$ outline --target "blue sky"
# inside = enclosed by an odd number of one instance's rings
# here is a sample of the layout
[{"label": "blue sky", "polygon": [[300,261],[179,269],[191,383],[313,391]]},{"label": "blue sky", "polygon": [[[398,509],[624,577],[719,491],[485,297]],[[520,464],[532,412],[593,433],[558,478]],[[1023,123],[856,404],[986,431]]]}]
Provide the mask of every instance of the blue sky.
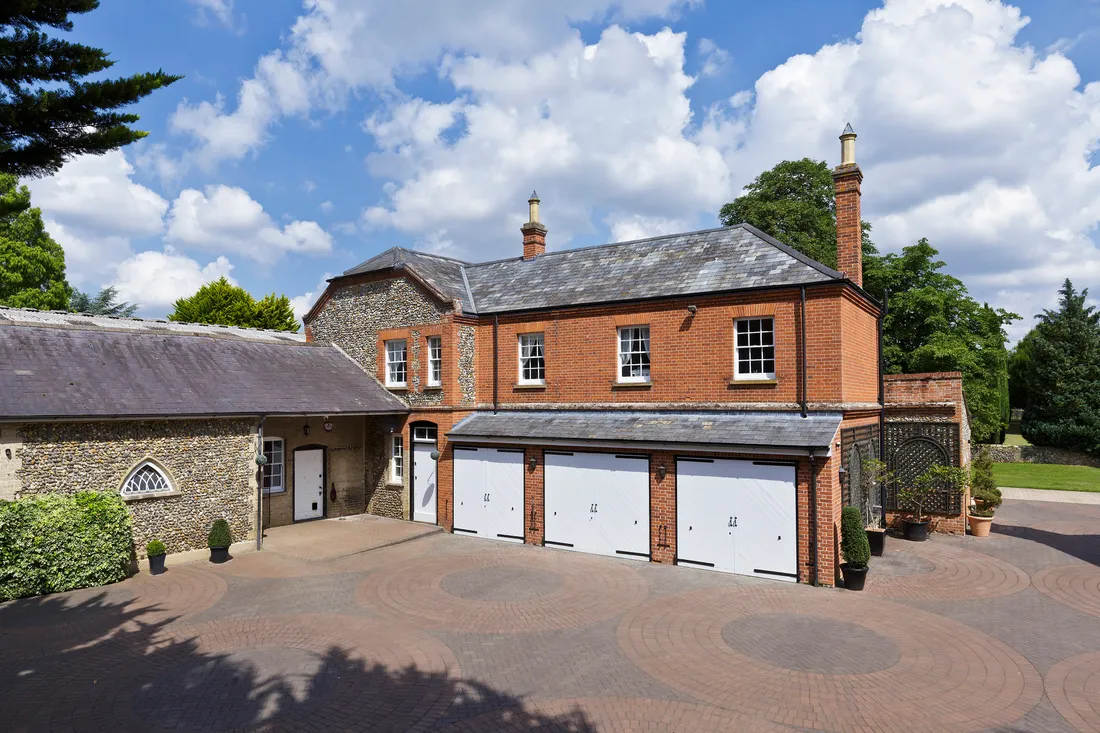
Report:
[{"label": "blue sky", "polygon": [[164,316],[173,299],[224,273],[254,293],[285,292],[301,311],[317,296],[323,279],[396,244],[477,260],[518,254],[526,196],[538,188],[551,247],[569,247],[713,225],[718,208],[756,174],[783,159],[807,156],[837,162],[839,132],[848,119],[857,127],[865,209],[881,250],[894,250],[926,235],[977,296],[1028,315],[1051,304],[1064,276],[1100,294],[1100,169],[1096,169],[1100,114],[1100,75],[1100,4],[1094,0],[891,0],[887,3],[792,1],[764,3],[668,0],[595,0],[384,3],[373,0],[165,0],[156,3],[116,0],[77,20],[72,38],[110,50],[119,74],[162,68],[187,77],[135,106],[149,139],[107,157],[77,160],[31,188],[54,236],[66,247],[72,281],[85,290],[113,283],[148,316]]}]

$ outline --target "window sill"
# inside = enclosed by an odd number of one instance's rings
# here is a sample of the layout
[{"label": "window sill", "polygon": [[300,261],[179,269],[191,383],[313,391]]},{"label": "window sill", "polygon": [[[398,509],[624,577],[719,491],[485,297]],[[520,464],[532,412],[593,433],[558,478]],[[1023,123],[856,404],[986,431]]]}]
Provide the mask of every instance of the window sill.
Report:
[{"label": "window sill", "polygon": [[616,381],[612,382],[611,386],[613,390],[644,390],[652,388],[653,382],[651,380],[644,382],[622,382]]},{"label": "window sill", "polygon": [[263,489],[263,496],[276,496],[281,495],[286,493],[286,488],[276,489]]},{"label": "window sill", "polygon": [[729,387],[746,386],[773,386],[778,384],[778,380],[776,378],[750,379],[740,379],[731,377],[727,381]]},{"label": "window sill", "polygon": [[182,492],[178,491],[169,491],[167,492],[162,492],[137,495],[123,495],[122,498],[124,502],[140,501],[144,500],[155,499],[173,498],[182,496]]},{"label": "window sill", "polygon": [[438,392],[443,390],[443,385],[426,385],[422,391],[427,392]]},{"label": "window sill", "polygon": [[549,385],[545,382],[538,382],[522,383],[513,384],[513,389],[518,390],[545,390]]},{"label": "window sill", "polygon": [[385,485],[391,488],[403,488],[404,486],[403,480],[397,482],[391,481],[387,481]]},{"label": "window sill", "polygon": [[391,384],[386,384],[386,389],[393,391],[408,391],[408,384],[401,385]]}]

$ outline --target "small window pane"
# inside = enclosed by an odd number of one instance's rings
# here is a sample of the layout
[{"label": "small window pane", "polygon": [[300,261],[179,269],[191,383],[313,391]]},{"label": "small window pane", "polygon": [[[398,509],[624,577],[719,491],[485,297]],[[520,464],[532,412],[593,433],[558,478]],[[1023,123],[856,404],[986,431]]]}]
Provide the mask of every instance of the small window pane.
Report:
[{"label": "small window pane", "polygon": [[284,490],[283,473],[284,444],[282,439],[276,438],[265,438],[263,444],[263,452],[267,462],[262,468],[262,486],[265,493],[279,493]]},{"label": "small window pane", "polygon": [[620,381],[648,381],[650,377],[650,360],[649,327],[625,327],[619,330],[619,356],[620,370],[619,375]]},{"label": "small window pane", "polygon": [[399,482],[403,477],[403,440],[401,436],[395,434],[392,441],[392,447],[390,471],[392,482]]},{"label": "small window pane", "polygon": [[386,381],[388,386],[405,386],[407,382],[406,347],[406,340],[401,340],[386,341]]},{"label": "small window pane", "polygon": [[428,337],[429,365],[428,386],[439,386],[441,382],[442,354],[441,337],[437,336]]},{"label": "small window pane", "polygon": [[735,354],[736,378],[775,379],[774,319],[770,318],[739,319],[736,323]]},{"label": "small window pane", "polygon": [[545,366],[543,333],[536,334],[523,334],[519,336],[520,383],[541,383],[545,381]]}]

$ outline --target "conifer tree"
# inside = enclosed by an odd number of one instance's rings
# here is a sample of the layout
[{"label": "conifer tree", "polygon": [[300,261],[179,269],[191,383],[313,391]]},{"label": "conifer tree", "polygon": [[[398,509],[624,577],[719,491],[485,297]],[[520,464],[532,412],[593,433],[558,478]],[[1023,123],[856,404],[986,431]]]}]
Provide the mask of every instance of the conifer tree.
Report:
[{"label": "conifer tree", "polygon": [[87,81],[83,78],[105,71],[115,63],[104,50],[51,37],[42,28],[71,31],[74,25],[70,17],[90,12],[99,6],[98,0],[6,0],[0,4],[0,172],[20,177],[38,177],[56,172],[69,158],[82,154],[102,154],[145,137],[148,133],[130,128],[139,116],[117,111],[182,78],[158,71],[119,78]]}]

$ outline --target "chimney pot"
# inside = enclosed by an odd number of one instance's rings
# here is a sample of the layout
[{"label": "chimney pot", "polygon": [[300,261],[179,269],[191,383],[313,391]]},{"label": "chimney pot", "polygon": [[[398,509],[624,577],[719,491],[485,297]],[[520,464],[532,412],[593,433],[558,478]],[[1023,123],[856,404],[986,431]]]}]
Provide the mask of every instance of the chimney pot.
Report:
[{"label": "chimney pot", "polygon": [[523,260],[533,259],[545,252],[545,247],[547,228],[539,220],[539,207],[540,201],[537,192],[533,191],[528,201],[529,205],[529,221],[520,228],[523,235]]}]

